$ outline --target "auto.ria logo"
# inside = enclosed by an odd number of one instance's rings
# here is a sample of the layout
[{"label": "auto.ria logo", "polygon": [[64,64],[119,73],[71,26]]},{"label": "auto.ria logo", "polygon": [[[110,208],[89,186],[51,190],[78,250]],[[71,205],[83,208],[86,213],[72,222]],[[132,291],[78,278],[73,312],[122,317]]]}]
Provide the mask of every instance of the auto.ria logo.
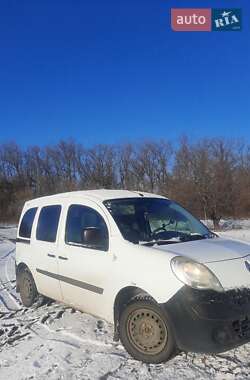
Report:
[{"label": "auto.ria logo", "polygon": [[194,32],[229,31],[240,31],[242,26],[242,20],[241,9],[228,9],[194,8],[171,8],[171,26],[173,31],[180,32]]},{"label": "auto.ria logo", "polygon": [[237,31],[241,30],[241,9],[212,9],[212,30],[215,31]]}]

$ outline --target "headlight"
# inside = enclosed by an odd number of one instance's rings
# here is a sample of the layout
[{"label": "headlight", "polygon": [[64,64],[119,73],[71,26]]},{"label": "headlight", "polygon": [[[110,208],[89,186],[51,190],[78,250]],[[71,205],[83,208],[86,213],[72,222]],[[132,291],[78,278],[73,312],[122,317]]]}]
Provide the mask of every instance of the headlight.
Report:
[{"label": "headlight", "polygon": [[180,281],[189,286],[196,289],[212,289],[220,292],[224,290],[222,286],[217,278],[206,266],[186,257],[178,256],[171,259],[171,267],[175,275]]}]

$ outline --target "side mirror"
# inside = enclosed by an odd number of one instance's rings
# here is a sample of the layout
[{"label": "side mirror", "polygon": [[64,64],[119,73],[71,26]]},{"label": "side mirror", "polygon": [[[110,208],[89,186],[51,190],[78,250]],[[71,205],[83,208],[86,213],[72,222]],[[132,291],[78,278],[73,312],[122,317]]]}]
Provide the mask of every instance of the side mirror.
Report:
[{"label": "side mirror", "polygon": [[107,250],[107,239],[105,239],[103,232],[100,228],[94,227],[89,227],[82,230],[82,243],[83,245],[93,249],[98,249]]}]

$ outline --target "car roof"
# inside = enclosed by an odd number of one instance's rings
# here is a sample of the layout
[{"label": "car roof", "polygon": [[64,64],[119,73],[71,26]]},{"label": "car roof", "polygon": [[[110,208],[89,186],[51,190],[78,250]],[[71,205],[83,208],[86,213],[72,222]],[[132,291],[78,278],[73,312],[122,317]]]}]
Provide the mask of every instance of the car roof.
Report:
[{"label": "car roof", "polygon": [[165,198],[163,196],[151,193],[137,191],[127,190],[120,190],[100,189],[95,190],[85,190],[68,192],[51,195],[38,198],[30,200],[26,202],[26,206],[31,206],[35,205],[37,206],[46,204],[46,201],[53,202],[58,202],[62,199],[76,199],[83,198],[101,202],[112,199],[133,198],[147,197],[156,198]]}]

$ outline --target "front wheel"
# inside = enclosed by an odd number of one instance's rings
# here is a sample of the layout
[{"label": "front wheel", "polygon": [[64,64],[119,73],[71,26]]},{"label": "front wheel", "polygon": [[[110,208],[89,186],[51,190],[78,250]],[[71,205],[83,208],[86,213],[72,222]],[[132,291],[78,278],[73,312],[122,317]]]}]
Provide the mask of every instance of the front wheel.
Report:
[{"label": "front wheel", "polygon": [[120,318],[119,325],[120,338],[127,351],[136,359],[148,363],[159,363],[164,362],[172,358],[177,351],[172,331],[166,316],[158,305],[149,297],[137,297],[129,303],[123,311]]}]

